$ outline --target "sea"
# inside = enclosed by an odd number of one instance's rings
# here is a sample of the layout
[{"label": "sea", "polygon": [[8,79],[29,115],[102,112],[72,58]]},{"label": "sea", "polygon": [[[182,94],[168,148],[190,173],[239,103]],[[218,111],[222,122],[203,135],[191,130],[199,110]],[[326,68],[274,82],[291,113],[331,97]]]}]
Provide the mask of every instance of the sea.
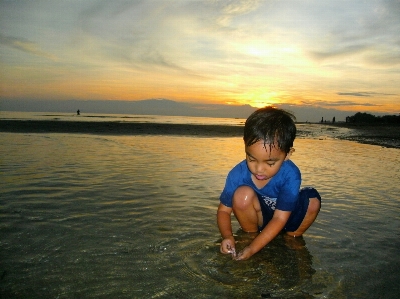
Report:
[{"label": "sea", "polygon": [[[216,211],[228,171],[244,158],[243,140],[239,137],[204,137],[164,135],[105,135],[69,133],[0,133],[0,298],[267,298],[372,298],[400,298],[400,184],[400,150],[342,140],[329,136],[317,124],[298,124],[300,135],[295,141],[295,152],[291,158],[302,170],[302,186],[314,186],[322,195],[322,208],[317,220],[301,238],[288,238],[281,234],[248,261],[237,261],[219,252],[220,237],[216,222]],[[92,114],[79,116],[81,121],[131,121],[188,124],[210,124],[243,125],[244,119],[229,119],[184,117]],[[0,112],[0,119],[45,119],[77,120],[75,114]],[[238,250],[249,244],[251,236],[241,231],[236,219],[232,218]]]}]

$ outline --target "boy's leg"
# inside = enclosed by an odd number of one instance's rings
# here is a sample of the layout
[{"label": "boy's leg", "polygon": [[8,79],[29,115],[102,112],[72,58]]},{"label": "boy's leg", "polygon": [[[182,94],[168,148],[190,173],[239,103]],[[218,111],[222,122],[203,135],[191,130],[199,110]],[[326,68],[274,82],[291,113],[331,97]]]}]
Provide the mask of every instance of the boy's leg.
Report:
[{"label": "boy's leg", "polygon": [[233,210],[234,214],[238,221],[243,231],[248,232],[258,232],[258,227],[263,225],[263,218],[260,204],[257,195],[251,187],[245,186],[240,186],[235,192],[233,198]]},{"label": "boy's leg", "polygon": [[316,198],[310,198],[308,208],[305,216],[302,222],[296,231],[292,232],[287,232],[288,235],[295,237],[301,236],[313,223],[317,217],[321,207],[321,202],[318,198],[314,197]]}]

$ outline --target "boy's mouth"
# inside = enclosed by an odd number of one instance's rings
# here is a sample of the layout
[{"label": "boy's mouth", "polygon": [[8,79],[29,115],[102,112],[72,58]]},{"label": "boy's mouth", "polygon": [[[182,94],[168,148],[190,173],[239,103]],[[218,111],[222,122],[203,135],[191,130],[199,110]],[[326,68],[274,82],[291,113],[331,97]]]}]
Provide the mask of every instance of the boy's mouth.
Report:
[{"label": "boy's mouth", "polygon": [[253,175],[255,176],[257,180],[265,180],[266,178],[266,176],[264,175]]}]

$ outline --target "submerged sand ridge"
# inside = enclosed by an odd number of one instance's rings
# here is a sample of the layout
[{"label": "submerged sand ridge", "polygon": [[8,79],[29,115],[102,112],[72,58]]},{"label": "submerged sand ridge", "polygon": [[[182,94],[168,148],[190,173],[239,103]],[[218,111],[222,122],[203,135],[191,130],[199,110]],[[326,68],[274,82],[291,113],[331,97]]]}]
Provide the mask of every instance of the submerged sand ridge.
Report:
[{"label": "submerged sand ridge", "polygon": [[243,133],[243,128],[239,126],[211,125],[181,124],[150,123],[130,122],[106,122],[69,121],[47,120],[0,120],[0,131],[4,132],[27,133],[72,133],[95,134],[118,135],[164,135],[217,136],[241,136]]},{"label": "submerged sand ridge", "polygon": [[[188,136],[211,137],[241,137],[243,134],[243,125],[228,125],[186,124],[142,122],[123,122],[103,121],[99,122],[79,121],[51,120],[5,120],[0,120],[0,132],[23,133],[71,133],[94,134],[117,135],[171,135]],[[392,125],[358,125],[346,123],[324,124],[315,123],[317,124],[298,124],[298,138],[306,138],[321,139],[332,138],[352,141],[394,148],[400,148],[400,126]]]}]

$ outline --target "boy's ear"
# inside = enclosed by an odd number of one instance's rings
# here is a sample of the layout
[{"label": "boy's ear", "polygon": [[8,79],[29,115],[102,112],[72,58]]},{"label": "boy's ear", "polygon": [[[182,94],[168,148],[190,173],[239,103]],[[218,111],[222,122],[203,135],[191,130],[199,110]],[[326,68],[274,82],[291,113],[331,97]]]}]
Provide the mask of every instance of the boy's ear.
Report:
[{"label": "boy's ear", "polygon": [[294,154],[295,150],[293,147],[291,147],[285,158],[285,160],[289,160],[292,154],[293,152]]}]

